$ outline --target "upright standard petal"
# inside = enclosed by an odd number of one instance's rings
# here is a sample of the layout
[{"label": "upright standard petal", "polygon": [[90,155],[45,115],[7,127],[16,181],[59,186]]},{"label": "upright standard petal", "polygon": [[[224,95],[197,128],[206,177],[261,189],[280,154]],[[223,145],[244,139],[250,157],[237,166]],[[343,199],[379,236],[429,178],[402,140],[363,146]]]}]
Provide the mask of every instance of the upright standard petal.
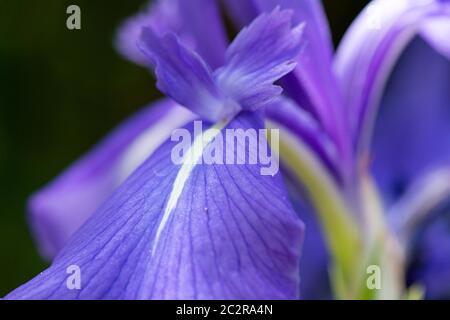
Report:
[{"label": "upright standard petal", "polygon": [[42,255],[48,258],[54,257],[65,244],[70,237],[131,173],[138,166],[162,143],[169,137],[172,130],[187,123],[194,118],[193,114],[169,100],[162,100],[146,108],[129,119],[90,152],[68,169],[54,181],[33,195],[29,201],[28,210],[32,229]]},{"label": "upright standard petal", "polygon": [[[177,166],[170,158],[177,143],[169,141],[150,157],[79,230],[49,268],[32,280],[9,294],[6,299],[292,299],[298,297],[299,280],[298,273],[300,246],[304,227],[289,203],[279,172],[273,176],[260,174],[261,164],[202,164],[199,160],[223,142],[219,138],[225,129],[255,130],[263,128],[263,120],[253,114],[244,113],[227,125],[222,124],[197,135],[186,154],[195,160]],[[258,144],[244,143],[244,155],[247,159],[259,153],[257,147],[268,143],[260,140]],[[80,277],[78,290],[71,285],[72,277],[67,270],[78,270]],[[191,135],[194,129],[190,125],[185,131]],[[227,155],[223,154],[219,159],[225,161]],[[235,141],[234,146],[243,145]]]},{"label": "upright standard petal", "polygon": [[261,15],[239,34],[230,46],[227,52],[225,65],[217,70],[213,75],[207,63],[198,55],[181,44],[175,34],[167,34],[160,39],[150,28],[144,28],[141,38],[140,46],[142,50],[156,66],[159,89],[179,103],[204,118],[214,122],[224,119],[230,119],[242,110],[256,110],[265,106],[280,94],[282,89],[272,84],[291,71],[295,66],[294,61],[300,49],[301,27],[291,28],[291,11],[275,9],[268,14]]},{"label": "upright standard petal", "polygon": [[[120,53],[130,60],[140,65],[149,66],[149,61],[137,46],[143,27],[150,27],[157,34],[161,36],[168,32],[175,32],[180,39],[182,43],[190,48],[195,50],[214,68],[222,65],[227,43],[226,33],[221,22],[219,9],[216,0],[156,0],[149,3],[148,7],[136,15],[127,19],[119,29],[116,42],[116,46]],[[205,24],[209,27],[204,28]]]},{"label": "upright standard petal", "polygon": [[448,297],[450,290],[448,283],[449,275],[445,270],[450,264],[448,245],[450,237],[450,233],[447,227],[449,213],[448,206],[442,210],[440,222],[430,222],[438,209],[440,202],[450,201],[450,140],[446,137],[450,137],[450,61],[441,55],[423,39],[418,36],[407,48],[400,58],[387,83],[380,105],[374,131],[371,151],[372,157],[372,168],[386,206],[390,207],[388,217],[390,226],[407,247],[410,264],[409,277],[410,284],[418,284],[424,286],[426,296],[430,298],[439,298]]},{"label": "upright standard petal", "polygon": [[281,11],[277,8],[269,14],[262,14],[240,32],[226,52],[225,65],[216,71],[215,75],[218,86],[230,97],[240,104],[243,110],[256,110],[268,104],[282,92],[281,87],[273,85],[273,82],[281,78],[295,68],[295,60],[301,48],[301,39],[303,32],[303,25],[292,28],[291,23],[293,12],[288,10]]},{"label": "upright standard petal", "polygon": [[349,29],[339,47],[335,61],[335,68],[340,81],[344,96],[344,102],[347,108],[347,112],[356,145],[361,152],[367,152],[370,142],[374,117],[390,72],[404,50],[416,35],[427,34],[426,40],[441,38],[443,30],[431,37],[430,33],[432,29],[429,25],[438,17],[450,17],[449,2],[437,0],[400,0],[396,1],[382,0],[377,0],[371,2],[356,20]]},{"label": "upright standard petal", "polygon": [[399,60],[387,84],[380,104],[375,126],[371,150],[372,166],[377,182],[383,193],[386,204],[391,204],[407,190],[417,179],[428,174],[434,170],[444,167],[450,168],[450,111],[450,61],[436,52],[422,38],[417,38],[408,47]]},{"label": "upright standard petal", "polygon": [[225,4],[232,16],[237,18],[238,24],[242,25],[262,12],[269,12],[279,5],[283,9],[293,10],[293,20],[294,24],[304,23],[304,34],[302,40],[302,48],[301,52],[296,60],[297,66],[293,72],[284,78],[280,83],[287,94],[292,99],[302,108],[311,114],[335,146],[341,160],[338,164],[340,170],[341,178],[348,175],[352,164],[351,146],[348,142],[348,125],[337,80],[332,67],[332,42],[327,21],[320,0],[226,0]]},{"label": "upright standard petal", "polygon": [[234,104],[225,105],[223,95],[215,84],[210,68],[201,57],[181,44],[175,34],[170,33],[161,38],[156,35],[150,28],[144,28],[141,36],[141,40],[139,46],[149,59],[153,62],[156,67],[157,85],[160,90],[182,105],[186,107],[203,118],[215,122],[227,116],[235,115],[238,111],[238,106]]}]

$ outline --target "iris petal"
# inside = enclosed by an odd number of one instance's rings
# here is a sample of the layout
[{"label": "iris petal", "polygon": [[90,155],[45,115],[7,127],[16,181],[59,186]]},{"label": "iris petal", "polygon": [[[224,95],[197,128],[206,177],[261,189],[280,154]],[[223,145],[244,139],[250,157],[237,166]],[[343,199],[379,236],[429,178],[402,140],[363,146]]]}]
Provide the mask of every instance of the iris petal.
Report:
[{"label": "iris petal", "polygon": [[[367,152],[370,142],[373,119],[388,77],[399,57],[411,41],[424,30],[429,23],[437,17],[450,17],[449,5],[444,1],[432,0],[428,1],[418,0],[401,0],[397,1],[377,0],[371,2],[355,21],[348,30],[339,46],[335,61],[335,68],[341,84],[344,96],[344,102],[347,108],[347,112],[356,146],[362,152]],[[437,36],[441,35],[441,30]]]},{"label": "iris petal", "polygon": [[[31,198],[28,206],[31,225],[41,253],[45,258],[53,258],[65,244],[70,237],[84,222],[110,195],[133,170],[138,166],[162,143],[167,139],[172,129],[184,124],[193,119],[193,114],[169,100],[162,100],[144,109],[125,122],[91,151],[73,165],[47,186],[36,193]],[[147,139],[150,134],[151,140]],[[144,142],[145,147],[141,148]]]},{"label": "iris petal", "polygon": [[300,49],[301,43],[302,26],[291,28],[291,11],[277,9],[267,14],[263,14],[254,20],[248,27],[243,29],[232,43],[227,51],[225,65],[217,70],[213,75],[209,66],[201,57],[181,44],[175,34],[167,34],[161,38],[149,28],[144,28],[139,45],[148,58],[156,65],[157,84],[159,89],[181,104],[205,119],[215,122],[225,118],[231,118],[241,110],[256,110],[265,106],[280,94],[282,89],[272,84],[295,68],[294,61]]},{"label": "iris petal", "polygon": [[[450,146],[446,137],[450,136],[450,97],[448,89],[450,84],[450,73],[446,43],[443,37],[447,20],[450,14],[448,1],[401,0],[397,1],[377,0],[372,2],[355,21],[341,43],[334,63],[342,85],[355,144],[360,156],[370,155],[372,170],[389,213],[387,222],[406,247],[410,247],[418,229],[423,225],[425,217],[431,215],[437,203],[448,197],[448,183],[441,179],[446,179],[449,166]],[[437,270],[442,262],[434,253],[424,254],[425,250],[431,250],[430,241],[422,237],[416,243],[420,255],[430,260],[426,263],[428,271]],[[430,278],[441,279],[437,272],[422,277],[428,279],[426,291],[430,289]],[[440,248],[436,241],[433,245]],[[416,275],[414,282],[420,278]],[[445,28],[435,28],[440,25]]]},{"label": "iris petal", "polygon": [[411,261],[411,266],[408,273],[408,282],[412,284],[418,284],[424,286],[426,298],[431,299],[450,299],[450,209],[448,203],[438,208],[435,212],[434,216],[423,226],[421,231],[417,234],[415,244],[416,244]]},{"label": "iris petal", "polygon": [[293,135],[298,137],[311,148],[318,158],[323,164],[333,175],[337,180],[338,176],[337,159],[337,154],[335,146],[329,138],[323,131],[318,123],[311,115],[301,108],[292,100],[285,97],[281,97],[268,105],[266,109],[266,115],[269,122],[273,123],[273,127],[286,127]]},{"label": "iris petal", "polygon": [[448,89],[450,85],[450,62],[421,39],[417,38],[405,51],[394,70],[388,83],[382,99],[375,127],[372,149],[373,168],[376,179],[383,193],[386,204],[390,204],[403,194],[416,179],[427,174],[433,170],[450,164],[450,130],[450,93]]},{"label": "iris petal", "polygon": [[[54,182],[34,195],[30,202],[29,208],[33,229],[39,244],[41,253],[48,258],[52,258],[64,245],[68,239],[81,225],[120,184],[168,135],[171,129],[184,124],[195,116],[168,101],[159,103],[155,108],[136,115],[129,123],[122,126],[109,138],[88,155],[78,162]],[[197,100],[193,99],[198,92],[195,87],[190,93],[179,99],[189,105]],[[178,53],[180,45],[173,36],[168,41]],[[185,50],[192,58],[198,62],[198,66],[203,67],[202,59],[189,51]],[[178,79],[169,82],[172,89],[179,87],[182,82]],[[207,79],[209,71],[204,67],[204,73],[200,80]],[[205,101],[203,94],[195,106],[203,105]],[[184,76],[192,74],[192,68],[179,75]],[[215,102],[223,107],[222,101]],[[185,81],[190,86],[193,81]],[[179,59],[183,60],[187,56],[183,56]],[[226,105],[229,109],[233,104]],[[282,64],[284,61],[276,61]],[[214,86],[210,81],[209,85]]]},{"label": "iris petal", "polygon": [[[134,16],[127,19],[119,29],[116,42],[116,47],[123,56],[136,63],[145,66],[149,66],[149,62],[147,58],[139,49],[137,45],[143,27],[150,27],[156,33],[161,36],[168,32],[173,32],[177,34],[183,44],[196,51],[214,68],[222,65],[227,43],[226,35],[223,26],[220,21],[220,14],[217,5],[217,1],[203,0],[192,0],[188,1],[180,0],[157,0],[150,3],[148,7]],[[209,28],[204,28],[205,24]]]},{"label": "iris petal", "polygon": [[449,5],[446,14],[438,15],[434,17],[429,18],[424,24],[421,29],[421,35],[436,51],[450,59],[450,43],[448,40],[448,36],[450,33],[450,3]]},{"label": "iris petal", "polygon": [[305,225],[305,234],[302,249],[302,258],[300,261],[300,290],[301,298],[310,300],[321,299],[330,299],[332,296],[329,276],[329,269],[330,257],[317,215],[312,205],[307,199],[306,193],[302,187],[293,179],[288,179],[290,172],[286,172],[285,177],[290,199],[295,210]]},{"label": "iris petal", "polygon": [[146,55],[156,66],[155,72],[158,80],[157,85],[160,90],[182,105],[204,118],[213,121],[217,121],[229,111],[231,115],[237,110],[233,109],[229,110],[225,109],[223,96],[213,80],[212,72],[204,60],[194,52],[181,44],[175,34],[170,33],[161,38],[156,35],[150,28],[144,28],[141,37],[139,45],[142,50]]},{"label": "iris petal", "polygon": [[[78,231],[48,269],[29,282],[8,295],[7,299],[173,299],[288,299],[297,298],[299,281],[298,273],[299,255],[303,231],[303,226],[290,204],[279,173],[273,176],[260,174],[261,165],[214,165],[197,164],[191,170],[167,219],[163,219],[179,174],[184,169],[171,161],[171,152],[175,144],[169,140],[151,156]],[[244,113],[226,126],[233,129],[258,129],[263,127],[263,121],[257,116]],[[66,271],[69,266],[77,266],[81,272],[81,290],[70,290],[67,286],[68,275]],[[253,144],[245,144],[245,157],[258,152]],[[205,152],[212,144],[205,146]]]},{"label": "iris petal", "polygon": [[332,68],[333,47],[326,17],[320,1],[296,0],[229,0],[224,3],[239,25],[243,25],[262,12],[269,12],[278,6],[293,11],[293,24],[304,23],[304,33],[302,39],[302,49],[296,60],[297,66],[294,71],[280,81],[285,93],[302,108],[312,115],[323,130],[329,137],[341,159],[338,165],[342,171],[342,175],[347,175],[351,164],[351,147],[347,139],[348,127],[338,83]]},{"label": "iris petal", "polygon": [[255,110],[268,104],[282,92],[281,87],[274,86],[273,82],[281,78],[295,68],[295,59],[299,52],[302,44],[303,24],[291,29],[292,11],[275,9],[268,14],[262,14],[247,27],[241,30],[226,52],[225,65],[215,72],[218,85],[225,93],[239,103],[244,110]]}]

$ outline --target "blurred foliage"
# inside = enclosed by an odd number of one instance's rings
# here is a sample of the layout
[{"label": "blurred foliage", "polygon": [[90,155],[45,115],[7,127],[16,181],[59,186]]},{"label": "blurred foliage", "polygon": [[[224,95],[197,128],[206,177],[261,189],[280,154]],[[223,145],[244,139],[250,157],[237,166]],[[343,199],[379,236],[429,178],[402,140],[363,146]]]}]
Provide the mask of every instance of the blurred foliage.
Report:
[{"label": "blurred foliage", "polygon": [[[46,264],[38,255],[29,232],[26,219],[26,203],[28,196],[48,182],[82,154],[88,150],[106,133],[126,117],[161,94],[154,89],[154,81],[149,72],[122,59],[113,48],[114,31],[123,19],[139,10],[144,1],[140,0],[115,1],[61,0],[34,1],[24,0],[0,0],[0,204],[0,298],[44,269]],[[344,31],[367,1],[342,0],[338,1],[326,0],[325,4],[335,43],[339,41]],[[66,7],[74,3],[82,8],[82,30],[71,31],[66,28]]]}]

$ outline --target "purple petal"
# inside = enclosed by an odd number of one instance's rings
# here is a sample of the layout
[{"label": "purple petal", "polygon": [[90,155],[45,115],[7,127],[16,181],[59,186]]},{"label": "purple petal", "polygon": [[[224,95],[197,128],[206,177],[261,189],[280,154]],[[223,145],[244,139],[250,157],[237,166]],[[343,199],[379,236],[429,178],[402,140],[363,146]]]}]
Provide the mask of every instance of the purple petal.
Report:
[{"label": "purple petal", "polygon": [[[168,32],[175,32],[180,39],[182,43],[191,49],[195,49],[214,69],[223,64],[224,54],[227,42],[225,32],[220,20],[220,15],[216,1],[204,0],[192,0],[188,1],[180,0],[157,0],[150,3],[146,9],[134,16],[128,19],[120,28],[118,32],[116,44],[117,48],[125,57],[138,64],[148,66],[149,61],[137,46],[143,27],[151,27],[154,32],[160,36]],[[204,28],[205,24],[209,27]]]},{"label": "purple petal", "polygon": [[294,23],[305,23],[304,40],[304,46],[297,60],[297,67],[291,75],[287,78],[283,84],[287,93],[302,107],[313,114],[326,132],[336,144],[342,160],[347,158],[349,150],[346,142],[347,138],[346,134],[347,126],[343,111],[344,109],[337,81],[332,70],[332,58],[333,48],[327,20],[320,1],[314,0],[255,0],[261,10],[269,10],[277,5],[294,11]]},{"label": "purple petal", "polygon": [[226,104],[213,79],[212,74],[208,66],[200,56],[180,44],[175,34],[166,34],[163,38],[159,38],[150,28],[144,28],[141,37],[141,41],[139,44],[142,50],[156,65],[157,85],[160,90],[182,105],[186,107],[203,118],[214,122],[227,116],[236,114],[238,110],[238,105],[231,103]]},{"label": "purple petal", "polygon": [[437,216],[432,219],[424,226],[422,231],[417,235],[415,248],[408,275],[408,282],[411,284],[418,284],[424,286],[426,298],[431,299],[450,299],[450,209],[448,205],[442,207],[436,212]]},{"label": "purple petal", "polygon": [[[181,31],[181,19],[177,4],[178,0],[166,0],[162,1],[151,1],[143,11],[127,19],[120,27],[117,33],[116,45],[117,49],[124,57],[137,64],[145,66],[149,65],[148,59],[142,54],[137,45],[143,27],[152,27],[153,30],[159,34],[163,34],[171,30],[175,32]],[[187,36],[186,42],[191,42]]]},{"label": "purple petal", "polygon": [[[330,299],[332,296],[329,276],[330,260],[329,255],[317,215],[310,203],[306,199],[308,198],[302,193],[302,188],[297,182],[286,179],[290,198],[294,208],[305,225],[305,235],[302,248],[302,253],[300,263],[300,288],[301,298],[309,300],[326,299]],[[284,172],[284,177],[289,177],[289,172]]]},{"label": "purple petal", "polygon": [[224,26],[222,24],[222,18],[218,6],[218,0],[192,0],[188,1],[182,0],[178,0],[180,4],[180,9],[183,14],[184,20],[184,28],[189,28],[189,29],[196,44],[194,48],[199,54],[208,64],[213,70],[224,64],[224,55],[228,42]]},{"label": "purple petal", "polygon": [[338,162],[336,149],[334,145],[324,133],[317,121],[308,113],[299,107],[296,103],[289,99],[284,97],[280,97],[267,106],[266,111],[267,120],[274,123],[274,127],[283,127],[289,130],[293,135],[301,138],[303,142],[309,146],[323,163],[336,178],[338,177],[338,169],[336,166]]},{"label": "purple petal", "polygon": [[445,15],[449,17],[448,2],[436,0],[429,1],[413,0],[392,1],[388,0],[375,0],[369,5],[354,22],[345,36],[339,47],[335,62],[336,70],[340,80],[344,95],[344,103],[348,107],[347,112],[355,142],[365,153],[369,145],[371,125],[375,111],[390,71],[400,55],[413,38],[435,17]]},{"label": "purple petal", "polygon": [[345,172],[351,164],[351,147],[348,142],[348,126],[344,111],[344,107],[337,80],[332,69],[332,43],[327,20],[320,1],[313,0],[227,0],[226,6],[241,25],[246,23],[262,12],[269,12],[279,5],[283,9],[289,9],[294,11],[293,18],[293,23],[304,23],[304,33],[302,39],[302,50],[296,61],[298,65],[293,72],[282,79],[281,84],[286,93],[304,109],[310,113],[324,130],[336,147],[341,159],[339,164]]},{"label": "purple petal", "polygon": [[333,295],[332,296],[331,282],[329,278],[329,270],[332,264],[330,262],[331,259],[324,238],[317,215],[311,207],[307,207],[300,216],[305,225],[305,236],[302,253],[302,257],[300,265],[300,290],[302,299],[315,300],[332,299]]},{"label": "purple petal", "polygon": [[[289,299],[298,297],[298,274],[300,246],[303,232],[303,226],[287,199],[280,174],[264,176],[260,174],[261,165],[195,165],[184,183],[180,186],[179,173],[185,170],[171,161],[171,154],[175,143],[167,142],[140,167],[128,179],[79,230],[50,267],[35,278],[8,295],[7,299],[227,299]],[[255,129],[264,127],[262,121],[253,115],[243,113],[226,128]],[[81,271],[81,290],[69,290],[66,285],[67,267],[77,265]],[[247,157],[257,152],[254,145],[246,144],[245,153]],[[173,190],[179,190],[177,201],[173,204]]]},{"label": "purple petal", "polygon": [[418,176],[399,199],[390,207],[386,218],[391,230],[395,233],[398,239],[407,246],[410,244],[414,236],[428,218],[440,206],[450,197],[450,166],[437,169],[430,172],[425,175]]},{"label": "purple petal", "polygon": [[291,12],[276,9],[269,14],[265,14],[259,17],[247,28],[240,33],[227,51],[226,62],[225,66],[217,70],[213,77],[209,68],[203,59],[194,52],[181,45],[174,34],[168,34],[161,39],[150,29],[145,27],[142,35],[140,45],[144,53],[156,64],[157,84],[160,89],[179,103],[204,118],[214,122],[227,118],[231,118],[241,110],[255,110],[268,104],[281,93],[281,88],[272,84],[294,68],[293,60],[299,51],[301,31],[300,26],[291,30]]},{"label": "purple petal", "polygon": [[78,161],[54,181],[43,189],[33,195],[29,202],[29,211],[32,228],[42,255],[48,258],[53,257],[65,244],[70,237],[84,222],[136,167],[163,142],[167,139],[172,129],[185,124],[193,118],[192,114],[168,100],[163,100],[145,109],[132,117],[118,128],[92,151]]},{"label": "purple petal", "polygon": [[216,71],[215,75],[219,86],[227,95],[239,103],[244,110],[255,110],[270,103],[282,91],[281,87],[272,84],[295,68],[295,59],[300,50],[303,26],[291,27],[292,11],[275,9],[270,14],[263,14],[257,18],[247,27],[242,30],[229,47],[226,53],[226,61],[224,66]]},{"label": "purple petal", "polygon": [[[429,226],[425,218],[431,216],[435,210],[435,206],[449,196],[450,140],[445,137],[450,137],[450,61],[439,53],[421,38],[417,37],[406,49],[398,61],[388,81],[380,105],[373,135],[372,154],[374,174],[387,206],[392,205],[388,218],[390,226],[407,246],[414,249],[413,260],[408,280],[412,284],[417,283],[425,286],[425,293],[428,298],[444,298],[450,295],[450,280],[448,271],[450,264],[449,242],[450,232],[443,230],[448,227],[440,222]],[[448,207],[444,213],[448,218]],[[426,228],[422,233],[416,230]]]},{"label": "purple petal", "polygon": [[435,52],[428,44],[418,37],[405,51],[399,60],[387,84],[379,109],[373,137],[372,152],[374,174],[388,204],[403,194],[415,180],[440,167],[448,167],[450,163],[450,133],[450,62],[444,57]]},{"label": "purple petal", "polygon": [[441,15],[438,15],[434,17],[430,17],[423,25],[421,29],[421,35],[436,51],[450,59],[450,41],[448,41],[448,36],[450,33],[450,5],[446,13]]}]

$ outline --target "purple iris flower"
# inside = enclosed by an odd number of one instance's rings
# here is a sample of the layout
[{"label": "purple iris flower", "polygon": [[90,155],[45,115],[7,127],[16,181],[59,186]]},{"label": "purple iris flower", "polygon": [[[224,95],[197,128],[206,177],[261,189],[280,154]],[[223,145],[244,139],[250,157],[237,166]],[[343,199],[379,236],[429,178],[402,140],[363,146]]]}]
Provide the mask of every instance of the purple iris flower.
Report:
[{"label": "purple iris flower", "polygon": [[[158,88],[168,97],[150,105],[124,123],[93,150],[30,200],[30,222],[42,254],[53,261],[49,268],[8,295],[6,299],[246,299],[361,298],[450,297],[450,138],[450,41],[450,2],[439,0],[373,0],[352,25],[335,53],[320,0],[222,0],[222,4],[240,32],[229,45],[217,0],[153,0],[146,10],[125,22],[118,35],[117,46],[123,56],[155,72]],[[271,176],[260,175],[261,164],[232,165],[174,164],[170,156],[175,144],[169,136],[179,126],[193,133],[196,118],[208,124],[207,133],[230,129],[260,129],[266,126],[279,129],[282,172]],[[372,265],[381,268],[381,286],[375,290],[366,285],[367,271]],[[209,138],[197,135],[190,150],[200,155],[212,152]],[[68,287],[68,269],[71,265],[80,269],[80,288]],[[245,145],[246,159],[257,153],[255,146]],[[206,142],[197,148],[196,141]]]}]

